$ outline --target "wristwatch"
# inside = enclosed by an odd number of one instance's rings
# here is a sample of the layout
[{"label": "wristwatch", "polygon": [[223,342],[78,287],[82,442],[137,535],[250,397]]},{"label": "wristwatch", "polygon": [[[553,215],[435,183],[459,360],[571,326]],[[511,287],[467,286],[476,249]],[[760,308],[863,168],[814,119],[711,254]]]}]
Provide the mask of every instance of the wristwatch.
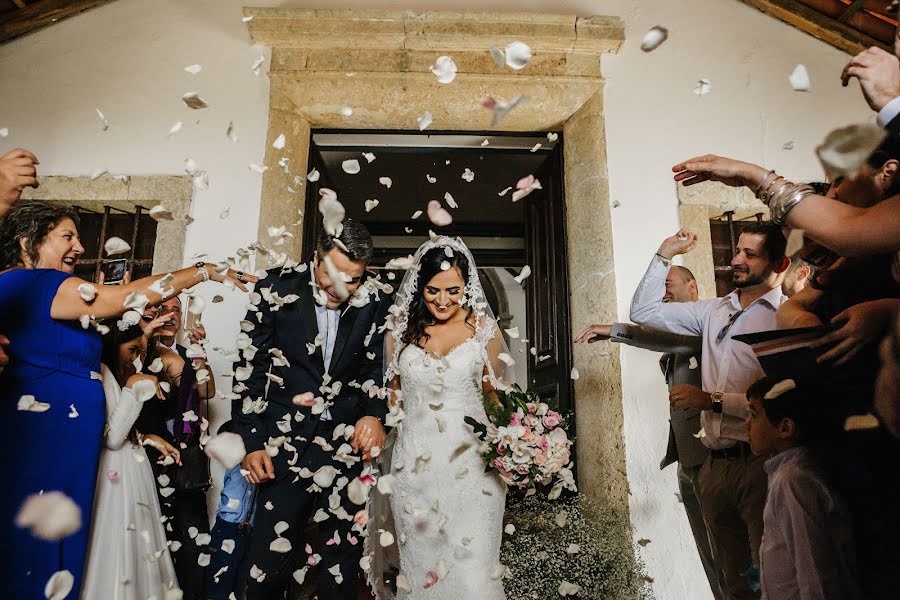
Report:
[{"label": "wristwatch", "polygon": [[723,404],[724,394],[718,391],[711,394],[712,402],[712,411],[717,414],[721,414],[723,411]]}]

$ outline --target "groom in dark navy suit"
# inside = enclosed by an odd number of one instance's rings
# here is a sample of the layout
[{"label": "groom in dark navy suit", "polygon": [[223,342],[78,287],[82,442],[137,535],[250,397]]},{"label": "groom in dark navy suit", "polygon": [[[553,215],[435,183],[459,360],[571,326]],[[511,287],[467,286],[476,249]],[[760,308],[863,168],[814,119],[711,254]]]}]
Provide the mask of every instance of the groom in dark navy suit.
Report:
[{"label": "groom in dark navy suit", "polygon": [[[302,273],[290,268],[274,269],[254,288],[262,297],[256,306],[250,306],[242,328],[248,335],[240,344],[246,362],[236,365],[232,418],[248,452],[241,465],[247,481],[258,484],[254,528],[248,559],[248,600],[269,600],[282,597],[290,576],[302,581],[308,564],[318,564],[318,597],[322,600],[353,600],[356,596],[356,577],[363,551],[363,539],[354,528],[354,515],[365,507],[348,500],[346,483],[359,476],[374,447],[381,448],[385,440],[384,421],[388,409],[382,399],[367,392],[382,386],[383,325],[390,302],[386,294],[365,283],[365,269],[373,253],[372,237],[363,225],[347,218],[337,239],[322,231],[311,269]],[[313,511],[319,524],[319,543],[311,556],[305,549],[304,529]],[[354,427],[351,436],[341,437],[346,425]],[[353,452],[337,452],[344,443],[351,445]]]}]

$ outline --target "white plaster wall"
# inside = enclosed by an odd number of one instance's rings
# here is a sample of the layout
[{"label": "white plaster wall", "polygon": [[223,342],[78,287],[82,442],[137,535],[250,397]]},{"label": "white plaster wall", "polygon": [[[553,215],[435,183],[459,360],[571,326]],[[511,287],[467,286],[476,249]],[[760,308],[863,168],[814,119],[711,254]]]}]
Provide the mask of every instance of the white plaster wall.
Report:
[{"label": "white plaster wall", "polygon": [[518,327],[521,336],[518,340],[510,339],[510,345],[511,355],[516,362],[513,369],[515,373],[515,381],[523,386],[528,382],[527,371],[528,357],[525,353],[530,346],[522,342],[528,332],[526,296],[523,286],[517,282],[509,272],[501,268],[494,268],[493,271],[500,280],[507,297],[509,313],[512,317],[508,328]]},{"label": "white plaster wall", "polygon": [[[832,126],[871,118],[855,87],[841,89],[838,75],[848,56],[733,0],[491,0],[424,0],[408,1],[344,0],[291,2],[235,0],[120,0],[0,47],[0,126],[11,130],[0,147],[25,146],[39,154],[42,174],[81,175],[105,168],[116,174],[180,174],[185,157],[191,156],[210,174],[210,190],[196,193],[192,212],[196,220],[188,233],[186,258],[202,250],[215,260],[255,238],[261,177],[246,168],[263,157],[267,111],[267,79],[252,75],[249,66],[261,51],[250,46],[239,8],[244,4],[466,10],[504,10],[617,15],[625,20],[627,41],[620,55],[603,59],[611,196],[622,204],[613,212],[619,318],[627,319],[630,296],[659,241],[678,227],[677,204],[669,168],[681,159],[703,152],[730,154],[769,165],[796,179],[822,177],[811,151]],[[627,465],[631,491],[631,515],[635,537],[652,540],[641,552],[652,578],[656,597],[676,599],[709,597],[682,510],[675,500],[674,469],[659,473],[658,462],[664,448],[667,412],[665,390],[653,354],[625,349],[622,357]],[[214,345],[231,345],[244,302],[235,296],[210,308],[206,318]],[[654,53],[641,53],[638,43],[646,28],[659,24],[670,28],[670,39]],[[813,81],[812,94],[791,92],[786,77],[798,61],[807,65]],[[211,105],[206,111],[189,111],[179,99],[186,91],[198,91]],[[691,92],[700,76],[712,80],[712,93],[700,99]],[[233,121],[241,141],[233,146],[225,140],[227,121]],[[169,141],[164,135],[175,121],[184,120],[186,129]],[[94,108],[101,107],[112,126],[101,132]],[[188,75],[182,68],[197,62],[204,68],[197,76]],[[796,143],[793,151],[780,150],[788,139]],[[230,206],[230,217],[220,221],[219,213]],[[213,366],[220,374],[225,368],[218,360]]]}]

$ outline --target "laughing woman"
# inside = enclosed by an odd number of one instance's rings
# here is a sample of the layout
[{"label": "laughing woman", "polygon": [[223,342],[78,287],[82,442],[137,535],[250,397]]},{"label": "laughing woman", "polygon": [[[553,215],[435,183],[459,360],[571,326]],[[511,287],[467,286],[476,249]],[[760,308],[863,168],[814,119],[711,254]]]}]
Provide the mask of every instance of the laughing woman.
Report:
[{"label": "laughing woman", "polygon": [[[44,586],[55,571],[68,570],[74,578],[72,598],[78,597],[88,540],[96,473],[106,417],[104,392],[100,380],[101,339],[92,326],[82,327],[78,319],[86,314],[96,319],[122,316],[126,299],[134,292],[144,293],[152,306],[164,300],[151,286],[159,277],[148,277],[122,286],[93,286],[73,275],[77,259],[84,251],[78,237],[76,213],[70,208],[39,202],[17,204],[0,223],[0,331],[9,338],[9,365],[0,376],[0,450],[7,459],[8,473],[0,499],[0,580],[8,598],[44,599]],[[59,491],[73,499],[81,513],[81,529],[61,540],[44,540],[16,527],[13,520],[26,497],[46,491]],[[168,285],[175,294],[202,281],[231,279],[239,289],[256,278],[233,271],[218,274],[212,264],[200,264],[174,272]]]}]

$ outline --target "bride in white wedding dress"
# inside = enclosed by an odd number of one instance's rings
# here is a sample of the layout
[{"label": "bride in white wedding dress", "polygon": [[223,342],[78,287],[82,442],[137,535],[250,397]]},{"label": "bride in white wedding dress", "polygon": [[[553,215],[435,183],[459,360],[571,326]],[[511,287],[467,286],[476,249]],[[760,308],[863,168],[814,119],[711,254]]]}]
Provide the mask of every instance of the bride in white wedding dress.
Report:
[{"label": "bride in white wedding dress", "polygon": [[501,579],[506,569],[499,562],[506,488],[496,473],[485,473],[484,463],[478,452],[479,440],[464,420],[467,415],[487,423],[481,394],[510,384],[506,369],[512,362],[501,333],[487,303],[470,250],[458,239],[439,237],[421,246],[400,288],[389,318],[391,333],[385,337],[386,381],[392,391],[392,416],[406,413],[396,430],[390,472],[395,477],[390,502],[399,554],[398,599],[409,600],[506,600]]}]

